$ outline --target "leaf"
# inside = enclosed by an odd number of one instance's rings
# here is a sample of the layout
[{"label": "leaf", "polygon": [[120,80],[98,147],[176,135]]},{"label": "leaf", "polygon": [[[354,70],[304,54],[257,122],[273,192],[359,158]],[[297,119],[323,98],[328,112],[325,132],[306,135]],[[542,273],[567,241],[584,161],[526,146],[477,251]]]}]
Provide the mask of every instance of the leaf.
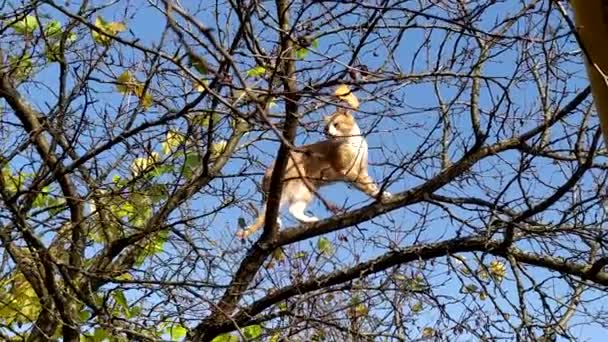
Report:
[{"label": "leaf", "polygon": [[238,220],[238,224],[239,228],[244,229],[248,226],[247,225],[246,221],[243,217],[239,217]]},{"label": "leaf", "polygon": [[144,84],[140,82],[134,77],[130,73],[129,71],[125,71],[116,78],[116,88],[119,93],[124,94],[133,94],[137,96],[140,101],[140,105],[145,109],[149,108],[152,104],[153,100],[152,96],[148,93],[144,93]]},{"label": "leaf", "polygon": [[412,312],[414,313],[418,313],[422,311],[423,309],[423,304],[420,302],[416,302],[411,308]]},{"label": "leaf", "polygon": [[91,313],[87,311],[81,311],[79,314],[79,319],[81,322],[85,322],[86,321],[91,317]]},{"label": "leaf", "polygon": [[429,338],[427,337],[431,337],[435,335],[435,332],[433,328],[429,327],[424,327],[422,331],[422,337]]},{"label": "leaf", "polygon": [[239,338],[237,336],[231,335],[227,333],[225,333],[215,337],[211,342],[238,342],[239,340]]},{"label": "leaf", "polygon": [[318,252],[327,256],[331,256],[334,252],[332,243],[325,237],[320,237],[317,242],[317,248]]},{"label": "leaf", "polygon": [[243,331],[244,336],[248,339],[253,339],[257,338],[262,335],[263,330],[261,326],[259,325],[252,325],[244,328]]},{"label": "leaf", "polygon": [[133,91],[132,90],[135,84],[133,76],[131,75],[129,71],[124,71],[123,73],[119,75],[116,79],[116,88],[120,93],[125,94],[126,94]]},{"label": "leaf", "polygon": [[303,59],[307,56],[309,51],[308,50],[307,48],[300,48],[296,50],[296,58],[299,59]]},{"label": "leaf", "polygon": [[204,75],[209,73],[209,69],[206,62],[200,57],[194,54],[188,53],[189,58],[189,62],[191,66],[195,68],[198,72]]},{"label": "leaf", "polygon": [[223,153],[227,145],[227,143],[225,140],[221,140],[217,142],[212,144],[211,147],[211,156],[213,157],[217,157],[222,153]]},{"label": "leaf", "polygon": [[162,149],[164,154],[169,154],[176,148],[185,142],[186,139],[184,135],[176,131],[170,130],[167,133],[165,141],[162,144]]},{"label": "leaf", "polygon": [[272,100],[270,101],[269,101],[267,105],[267,109],[271,109],[277,106],[276,102]]},{"label": "leaf", "polygon": [[[98,28],[103,32],[109,35],[116,36],[117,34],[126,30],[124,23],[118,22],[107,22],[100,16],[98,16],[95,21],[94,25]],[[94,30],[91,30],[91,33],[94,40],[97,43],[104,46],[109,46],[112,41],[112,38],[104,34],[98,32]]]},{"label": "leaf", "polygon": [[157,152],[152,152],[149,157],[144,157],[136,158],[133,162],[131,166],[132,173],[137,176],[146,171],[150,168],[161,159]]},{"label": "leaf", "polygon": [[101,328],[96,328],[94,332],[93,339],[94,342],[101,342],[108,338],[109,336],[108,332],[104,329],[100,327]]},{"label": "leaf", "polygon": [[152,246],[152,254],[156,254],[164,251],[164,245],[166,242],[168,238],[169,234],[168,230],[164,230],[157,234]]},{"label": "leaf", "polygon": [[53,20],[46,24],[43,30],[45,35],[47,39],[59,39],[62,33],[62,29],[61,24],[58,20]]},{"label": "leaf", "polygon": [[113,292],[112,295],[118,305],[125,309],[128,309],[129,306],[126,298],[123,291],[121,290],[117,290]]},{"label": "leaf", "polygon": [[181,325],[180,324],[176,324],[171,326],[168,330],[170,336],[173,341],[178,341],[182,338],[187,335],[187,329]]},{"label": "leaf", "polygon": [[202,161],[202,159],[198,154],[194,153],[189,153],[185,155],[184,166],[184,172],[183,170],[184,176],[188,179],[190,179],[194,171],[201,165]]},{"label": "leaf", "polygon": [[479,299],[483,301],[485,301],[487,299],[487,295],[485,291],[480,291],[479,294]]},{"label": "leaf", "polygon": [[278,247],[280,248],[275,249],[272,254],[273,258],[279,262],[281,262],[285,260],[285,258],[286,258],[282,248]]},{"label": "leaf", "polygon": [[222,115],[218,113],[214,113],[210,115],[209,113],[206,113],[202,114],[197,114],[190,116],[192,123],[204,127],[208,127],[210,123],[210,117],[213,121],[214,126],[216,126],[220,122],[223,117]]},{"label": "leaf", "polygon": [[365,304],[361,303],[356,305],[353,311],[353,313],[356,317],[360,317],[365,316],[369,313],[369,309]]},{"label": "leaf", "polygon": [[503,263],[498,260],[494,260],[490,262],[489,269],[491,275],[497,282],[501,282],[504,278],[507,272],[505,264]]},{"label": "leaf", "polygon": [[14,30],[16,32],[19,34],[26,35],[30,35],[39,27],[37,19],[35,16],[27,15],[29,16],[27,16],[21,20],[16,22],[11,26]]},{"label": "leaf", "polygon": [[466,293],[474,293],[478,291],[478,289],[477,285],[473,284],[468,284],[463,287],[463,292]]},{"label": "leaf", "polygon": [[60,60],[61,53],[60,48],[60,44],[58,43],[53,43],[55,44],[50,44],[46,45],[44,53],[45,56],[49,62],[56,62]]},{"label": "leaf", "polygon": [[247,77],[257,77],[261,76],[266,73],[266,68],[262,66],[257,66],[251,69],[246,72]]},{"label": "leaf", "polygon": [[30,55],[23,55],[21,56],[8,56],[8,62],[9,66],[12,70],[13,76],[16,80],[21,81],[27,79],[31,74],[33,70],[33,66]]},{"label": "leaf", "polygon": [[116,277],[115,279],[121,281],[129,281],[133,279],[133,276],[131,274],[126,272]]},{"label": "leaf", "polygon": [[142,96],[140,95],[137,96],[140,98],[140,104],[144,109],[148,109],[153,103],[153,99],[151,95],[148,93],[147,93]]},{"label": "leaf", "polygon": [[305,251],[301,251],[299,252],[294,254],[294,259],[298,259],[305,258],[307,257],[307,253]]},{"label": "leaf", "polygon": [[317,49],[319,46],[319,40],[318,38],[314,40],[313,41],[311,45],[313,48]]},{"label": "leaf", "polygon": [[203,85],[207,86],[209,85],[209,81],[207,80],[194,80],[193,83],[193,89],[198,92],[202,92],[205,91],[205,87]]}]

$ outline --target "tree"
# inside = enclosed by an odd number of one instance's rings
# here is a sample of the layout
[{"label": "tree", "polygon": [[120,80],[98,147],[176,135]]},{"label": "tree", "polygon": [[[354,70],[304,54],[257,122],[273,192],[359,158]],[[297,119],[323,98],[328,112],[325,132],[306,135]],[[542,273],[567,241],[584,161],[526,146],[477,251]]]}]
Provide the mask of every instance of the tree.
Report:
[{"label": "tree", "polygon": [[[605,220],[606,155],[585,74],[582,53],[573,34],[567,4],[547,1],[508,2],[486,1],[277,1],[176,2],[169,0],[66,3],[34,0],[2,2],[0,33],[1,162],[0,205],[0,338],[11,341],[154,341],[158,340],[229,341],[330,341],[496,339],[543,340],[588,337],[607,323],[599,298],[605,298],[608,281]],[[294,146],[322,139],[323,117],[339,107],[332,93],[338,84],[348,84],[363,104],[356,115],[369,143],[372,175],[395,196],[384,204],[340,183],[320,192],[322,198],[312,210],[324,220],[311,224],[297,224],[285,215],[283,227],[274,225],[285,164]],[[265,168],[275,159],[264,229],[243,242],[234,237],[238,229],[251,221],[263,200],[258,187]]]}]

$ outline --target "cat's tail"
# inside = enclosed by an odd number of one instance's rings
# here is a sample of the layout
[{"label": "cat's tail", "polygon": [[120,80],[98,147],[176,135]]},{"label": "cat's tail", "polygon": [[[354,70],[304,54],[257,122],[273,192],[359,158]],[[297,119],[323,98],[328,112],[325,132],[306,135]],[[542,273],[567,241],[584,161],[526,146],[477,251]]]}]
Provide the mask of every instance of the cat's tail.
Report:
[{"label": "cat's tail", "polygon": [[263,209],[261,213],[259,213],[255,221],[250,225],[246,228],[237,232],[237,237],[244,239],[255,232],[263,226],[265,221],[265,208]]}]

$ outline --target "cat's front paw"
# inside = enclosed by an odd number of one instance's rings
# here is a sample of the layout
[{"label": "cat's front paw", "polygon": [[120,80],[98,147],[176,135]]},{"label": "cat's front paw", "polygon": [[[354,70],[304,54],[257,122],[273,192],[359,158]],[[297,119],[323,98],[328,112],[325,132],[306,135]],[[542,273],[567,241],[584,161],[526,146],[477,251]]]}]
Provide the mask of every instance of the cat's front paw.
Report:
[{"label": "cat's front paw", "polygon": [[382,202],[386,202],[390,201],[393,197],[393,196],[390,192],[384,191],[381,195],[380,199],[381,199]]}]

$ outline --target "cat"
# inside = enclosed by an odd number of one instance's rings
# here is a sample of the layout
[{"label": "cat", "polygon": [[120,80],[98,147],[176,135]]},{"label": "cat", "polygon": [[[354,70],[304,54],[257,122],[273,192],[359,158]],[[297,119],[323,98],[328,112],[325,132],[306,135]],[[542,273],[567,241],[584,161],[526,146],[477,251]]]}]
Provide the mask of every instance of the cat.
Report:
[{"label": "cat", "polygon": [[[393,197],[390,193],[384,192],[380,195],[378,186],[368,174],[368,145],[352,113],[352,109],[358,109],[359,101],[346,85],[342,85],[335,90],[335,95],[349,106],[339,108],[331,115],[325,118],[325,130],[326,140],[298,147],[296,151],[291,151],[283,178],[284,185],[280,203],[280,208],[287,204],[290,213],[294,218],[303,223],[311,223],[320,220],[314,216],[308,216],[305,212],[308,205],[314,197],[316,190],[323,186],[338,182],[347,182],[352,184],[357,188],[368,195],[375,198],[379,195],[381,200],[386,201]],[[253,233],[263,226],[265,221],[265,210],[259,214],[254,223],[237,233],[238,237],[245,238]],[[268,194],[271,175],[273,171],[274,163],[267,168],[262,181],[262,190]],[[276,220],[281,225],[280,218]]]}]

